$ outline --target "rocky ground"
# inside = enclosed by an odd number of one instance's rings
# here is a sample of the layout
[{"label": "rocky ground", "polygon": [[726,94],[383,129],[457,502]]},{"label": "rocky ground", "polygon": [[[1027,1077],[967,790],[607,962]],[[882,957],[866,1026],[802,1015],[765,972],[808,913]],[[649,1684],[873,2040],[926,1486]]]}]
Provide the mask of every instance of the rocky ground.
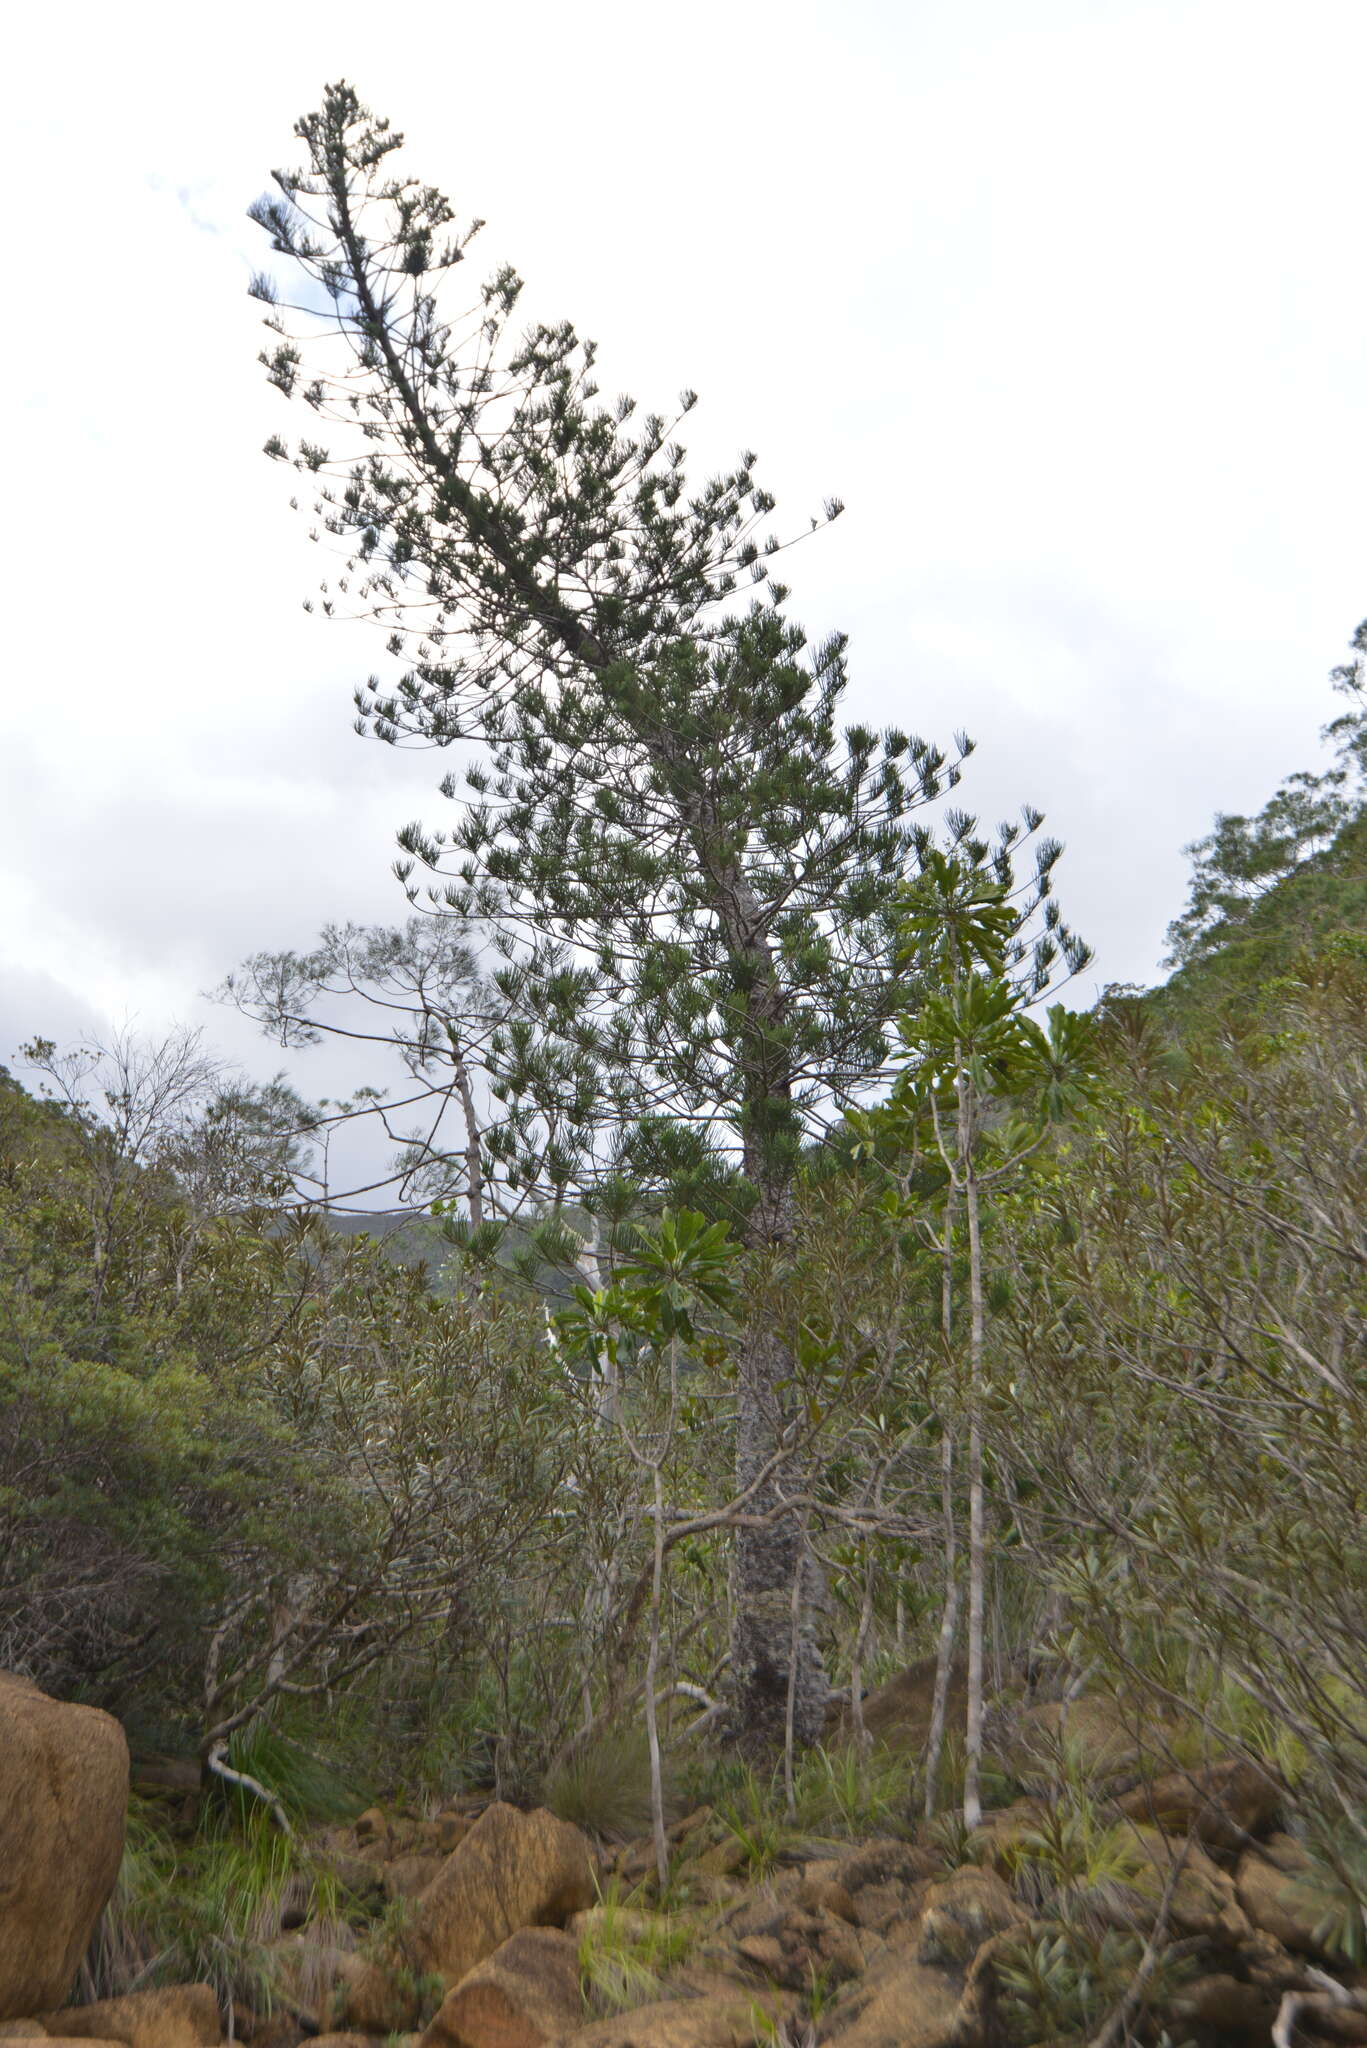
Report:
[{"label": "rocky ground", "polygon": [[[1367,1974],[1350,1968],[1327,1926],[1277,1781],[1245,1760],[1221,1759],[1157,1771],[1118,1710],[1101,1700],[1029,1707],[1014,1724],[1015,1782],[1028,1788],[969,1838],[951,1825],[851,1843],[779,1834],[755,1840],[703,1806],[672,1825],[670,1891],[658,1896],[649,1841],[606,1847],[548,1812],[468,1801],[426,1817],[372,1808],[353,1826],[323,1831],[311,1847],[350,1910],[320,1922],[302,1901],[270,1944],[272,1999],[224,2011],[207,1984],[144,1991],[75,2009],[62,2003],[117,1866],[128,1765],[117,1723],[9,1680],[0,1693],[0,2038],[125,2043],[127,2048],[213,2048],[231,2038],[262,2048],[382,2048],[743,2048],[763,2043],[861,2048],[994,2048],[994,2044],[1089,2038],[1041,2031],[1028,1985],[1059,1967],[1069,1928],[1082,1930],[1098,1956],[1126,1957],[1117,2007],[1091,2039],[1111,2048],[1129,2038],[1199,2045],[1367,2041]],[[911,1689],[905,1680],[869,1704],[880,1740],[907,1734]]]}]

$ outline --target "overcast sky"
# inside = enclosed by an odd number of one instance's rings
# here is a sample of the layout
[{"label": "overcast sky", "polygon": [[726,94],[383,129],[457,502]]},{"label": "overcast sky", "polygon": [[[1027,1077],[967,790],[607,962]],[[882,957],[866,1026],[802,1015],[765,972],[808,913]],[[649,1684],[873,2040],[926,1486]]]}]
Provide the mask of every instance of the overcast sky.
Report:
[{"label": "overcast sky", "polygon": [[1180,850],[1221,809],[1257,807],[1286,772],[1311,763],[1333,702],[1325,678],[1367,607],[1366,5],[1360,0],[844,0],[844,4],[462,5],[97,8],[86,1],[10,29],[9,301],[4,695],[0,702],[0,1061],[25,1035],[190,1022],[261,1071],[272,1054],[201,995],[249,949],[306,942],[324,920],[398,918],[392,834],[410,816],[444,824],[438,756],[401,756],[352,735],[350,689],[384,658],[372,629],[309,620],[300,608],[319,566],[260,443],[289,420],[255,365],[260,311],[243,289],[266,246],[244,217],[326,78],[345,76],[407,132],[411,167],[489,223],[476,253],[520,267],[535,312],[567,315],[602,344],[605,385],[662,405],[687,384],[702,392],[690,442],[707,469],[749,444],[791,520],[839,493],[848,514],[791,561],[797,617],[852,634],[852,715],[980,743],[963,795],[991,819],[1033,800],[1068,846],[1059,893],[1098,953],[1094,982],[1153,979],[1187,871]]}]

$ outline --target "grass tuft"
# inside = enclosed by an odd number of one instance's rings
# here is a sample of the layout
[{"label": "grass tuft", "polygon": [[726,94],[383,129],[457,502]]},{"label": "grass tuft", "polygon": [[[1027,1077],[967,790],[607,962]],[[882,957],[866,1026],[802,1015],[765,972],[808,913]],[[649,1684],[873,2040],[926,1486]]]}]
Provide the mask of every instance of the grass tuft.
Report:
[{"label": "grass tuft", "polygon": [[[582,1748],[567,1762],[547,1773],[541,1785],[541,1800],[556,1815],[602,1840],[624,1842],[646,1835],[651,1829],[651,1792],[649,1752],[644,1731],[630,1730],[605,1734]],[[667,1817],[674,1817],[678,1807],[677,1790],[667,1772],[665,1790]]]}]

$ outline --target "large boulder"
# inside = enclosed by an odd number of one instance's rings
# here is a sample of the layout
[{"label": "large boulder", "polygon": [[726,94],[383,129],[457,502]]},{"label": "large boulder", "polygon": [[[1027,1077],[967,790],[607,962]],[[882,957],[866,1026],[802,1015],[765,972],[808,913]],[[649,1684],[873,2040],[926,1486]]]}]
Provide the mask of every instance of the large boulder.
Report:
[{"label": "large boulder", "polygon": [[[876,1744],[894,1752],[915,1755],[924,1750],[929,1736],[936,1674],[936,1659],[932,1657],[913,1663],[862,1699],[862,1719],[865,1730]],[[952,1667],[947,1698],[946,1725],[953,1728],[962,1718],[965,1700],[965,1667],[959,1662]],[[848,1700],[834,1704],[829,1718],[828,1740],[851,1739],[856,1731]]]},{"label": "large boulder", "polygon": [[[1069,1702],[1044,1702],[1025,1709],[1017,1716],[1005,1757],[1016,1779],[1032,1793],[1046,1793],[1078,1773],[1096,1790],[1124,1791],[1145,1776],[1146,1753],[1138,1718],[1109,1697],[1085,1695]],[[1150,1776],[1157,1759],[1151,1750],[1146,1757]]]},{"label": "large boulder", "polygon": [[1291,1837],[1274,1833],[1261,1852],[1249,1850],[1239,1861],[1235,1882],[1238,1900],[1252,1924],[1287,1948],[1326,1961],[1334,1961],[1334,1952],[1319,1938],[1332,1902],[1314,1883],[1314,1865],[1304,1849]]},{"label": "large boulder", "polygon": [[438,1974],[450,1988],[521,1928],[559,1925],[591,1904],[595,1895],[595,1862],[588,1840],[578,1829],[541,1808],[527,1814],[502,1802],[489,1806],[416,1901],[404,1942],[417,1969]]},{"label": "large boulder", "polygon": [[212,1986],[204,1983],[134,1993],[80,2007],[62,2009],[42,2016],[45,2031],[50,2035],[127,2044],[125,2048],[217,2048],[222,2033],[217,1996]]},{"label": "large boulder", "polygon": [[1168,1773],[1152,1784],[1138,1788],[1119,1801],[1121,1811],[1130,1819],[1158,1826],[1167,1834],[1194,1837],[1207,1848],[1228,1851],[1243,1849],[1252,1837],[1265,1835],[1274,1825],[1284,1802],[1284,1792],[1273,1777],[1247,1760],[1230,1757],[1194,1770]]},{"label": "large boulder", "polygon": [[1213,1948],[1237,1948],[1251,1937],[1251,1926],[1238,1901],[1233,1880],[1193,1841],[1175,1843],[1157,1828],[1133,1824],[1125,1833],[1135,1852],[1138,1869],[1132,1884],[1119,1889],[1127,1895],[1119,1903],[1119,1924],[1151,1929],[1175,1866],[1179,1865],[1169,1900],[1169,1918],[1178,1936],[1202,1939]]},{"label": "large boulder", "polygon": [[554,1928],[522,1928],[471,1971],[449,1993],[422,2038],[420,2048],[544,2048],[584,2022],[577,1942]]},{"label": "large boulder", "polygon": [[129,1784],[129,1752],[120,1723],[98,1709],[56,1702],[24,1678],[0,1672],[0,2020],[57,2008],[66,1995],[116,1880],[122,1854]]}]

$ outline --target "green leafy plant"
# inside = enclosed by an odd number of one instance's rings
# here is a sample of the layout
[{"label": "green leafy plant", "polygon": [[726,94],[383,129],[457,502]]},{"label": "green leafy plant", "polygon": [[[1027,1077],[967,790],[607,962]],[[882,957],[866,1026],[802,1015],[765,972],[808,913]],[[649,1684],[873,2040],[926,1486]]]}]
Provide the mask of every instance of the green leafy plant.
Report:
[{"label": "green leafy plant", "polygon": [[696,1926],[673,1914],[650,1910],[644,1893],[639,1890],[625,1895],[615,1880],[602,1891],[579,1945],[580,1983],[586,2006],[594,2014],[608,2015],[651,2001],[661,1995],[661,1975],[686,1959],[699,1935]]},{"label": "green leafy plant", "polygon": [[832,1749],[817,1747],[803,1756],[795,1776],[794,1822],[805,1832],[849,1838],[872,1835],[910,1832],[916,1779],[915,1767],[905,1756],[875,1751],[865,1757],[851,1744]]},{"label": "green leafy plant", "polygon": [[[1059,1923],[1048,1932],[1017,1938],[1005,1944],[994,1963],[1007,2035],[1016,2048],[1056,2048],[1059,2043],[1089,2040],[1131,1990],[1145,1944],[1137,1934],[1111,1929],[1100,1932]],[[1162,1959],[1144,1984],[1139,2014],[1160,2013],[1185,1973],[1182,1963],[1168,1965]]]},{"label": "green leafy plant", "polygon": [[728,1837],[739,1845],[744,1855],[744,1870],[754,1880],[765,1878],[776,1866],[794,1837],[794,1828],[784,1817],[780,1789],[751,1768],[746,1768],[734,1790],[723,1796],[716,1804],[716,1815]]}]

